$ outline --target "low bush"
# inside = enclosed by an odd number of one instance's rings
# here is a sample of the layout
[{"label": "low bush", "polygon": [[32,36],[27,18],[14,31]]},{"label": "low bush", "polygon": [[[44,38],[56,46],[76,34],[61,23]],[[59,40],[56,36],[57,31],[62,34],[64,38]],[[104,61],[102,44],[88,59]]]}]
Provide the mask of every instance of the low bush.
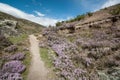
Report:
[{"label": "low bush", "polygon": [[90,12],[89,12],[86,14],[90,17],[94,14]]},{"label": "low bush", "polygon": [[56,26],[58,26],[62,25],[62,22],[58,22],[57,21]]},{"label": "low bush", "polygon": [[7,62],[3,65],[2,70],[4,72],[16,73],[20,73],[24,72],[26,68],[25,65],[23,65],[21,61],[16,61],[18,60],[14,61],[11,61]]},{"label": "low bush", "polygon": [[9,53],[17,51],[17,49],[18,49],[16,45],[12,45],[4,49],[5,52],[9,52]]},{"label": "low bush", "polygon": [[116,15],[120,14],[120,7],[118,7],[116,8],[109,12],[111,13],[109,14]]},{"label": "low bush", "polygon": [[7,47],[11,45],[13,44],[9,41],[11,40],[9,40],[2,35],[0,35],[0,50],[2,50]]}]

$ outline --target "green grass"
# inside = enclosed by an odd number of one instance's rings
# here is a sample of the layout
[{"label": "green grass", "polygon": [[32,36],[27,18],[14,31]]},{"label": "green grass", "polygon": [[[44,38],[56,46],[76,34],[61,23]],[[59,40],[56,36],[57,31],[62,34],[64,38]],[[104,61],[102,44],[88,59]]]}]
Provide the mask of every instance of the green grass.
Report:
[{"label": "green grass", "polygon": [[22,34],[18,36],[15,36],[9,37],[9,39],[12,43],[16,44],[22,42],[29,37],[28,36],[27,34]]},{"label": "green grass", "polygon": [[23,80],[27,80],[27,76],[29,72],[29,68],[31,59],[29,52],[29,51],[24,52],[26,53],[26,57],[23,61],[23,64],[27,65],[26,66],[26,68],[25,72],[22,73],[23,79]]},{"label": "green grass", "polygon": [[54,56],[54,52],[52,50],[45,48],[40,48],[40,55],[42,59],[45,63],[45,66],[49,68],[51,68],[53,66],[52,59],[52,53]]}]

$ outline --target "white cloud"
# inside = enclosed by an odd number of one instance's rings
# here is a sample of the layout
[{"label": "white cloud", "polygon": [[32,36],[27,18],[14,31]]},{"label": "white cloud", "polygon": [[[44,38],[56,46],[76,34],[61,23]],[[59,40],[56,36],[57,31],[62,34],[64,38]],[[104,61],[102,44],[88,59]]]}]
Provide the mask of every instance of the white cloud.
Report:
[{"label": "white cloud", "polygon": [[75,17],[71,16],[68,16],[66,20],[69,20]]},{"label": "white cloud", "polygon": [[41,17],[46,16],[40,12],[36,11],[34,11],[37,15]]},{"label": "white cloud", "polygon": [[41,24],[45,26],[49,26],[50,25],[54,26],[57,21],[60,21],[57,19],[50,18],[44,17],[40,17],[44,15],[39,12],[38,13],[39,16],[36,16],[32,14],[26,13],[22,11],[7,4],[1,3],[0,4],[0,11],[7,13],[16,17],[29,20],[36,23]]},{"label": "white cloud", "polygon": [[108,0],[100,7],[103,8],[107,7],[120,3],[120,0]]},{"label": "white cloud", "polygon": [[105,8],[106,7],[107,7],[120,3],[120,0],[106,0],[106,2],[102,5],[101,5],[99,9],[95,9],[95,11],[101,9]]}]

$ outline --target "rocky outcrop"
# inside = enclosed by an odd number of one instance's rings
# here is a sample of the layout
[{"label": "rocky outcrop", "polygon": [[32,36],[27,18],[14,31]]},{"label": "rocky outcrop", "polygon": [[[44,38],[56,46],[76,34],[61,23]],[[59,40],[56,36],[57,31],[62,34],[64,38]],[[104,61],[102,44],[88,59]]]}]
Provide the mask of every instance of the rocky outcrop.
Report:
[{"label": "rocky outcrop", "polygon": [[116,21],[118,24],[120,20],[120,15],[115,15],[117,16],[113,16],[105,18],[101,20],[98,20],[90,22],[84,23],[85,22],[81,22],[83,23],[79,22],[67,23],[59,27],[58,28],[58,33],[62,34],[66,34],[78,32],[81,30],[83,30],[93,28],[105,28],[109,27],[113,25],[115,26]]},{"label": "rocky outcrop", "polygon": [[[21,33],[27,34],[31,34],[35,33],[39,32],[37,33],[41,32],[44,27],[44,26],[41,25],[27,20],[19,18],[17,18],[8,14],[1,12],[0,13],[0,27],[2,22],[2,24],[5,23],[6,25],[6,22],[10,22],[9,23],[13,25],[11,26],[9,26],[10,28],[12,27],[12,29],[9,30],[8,26],[6,29],[6,27],[3,28],[2,34],[4,30],[7,29],[7,31],[6,31],[7,33],[9,31],[9,35],[10,33],[12,36],[12,34],[15,35],[17,35],[13,33],[16,33],[17,30],[18,34],[23,34]],[[10,31],[12,31],[11,34]],[[1,27],[0,29],[1,31]],[[6,34],[8,35],[8,33]]]},{"label": "rocky outcrop", "polygon": [[76,30],[83,28],[81,29],[85,28],[84,29],[88,28],[86,29],[93,27],[99,28],[102,27],[108,27],[114,24],[114,22],[118,22],[116,21],[120,20],[120,15],[116,15],[118,16],[113,16],[105,18],[101,20],[94,21],[86,23],[84,23],[80,24],[80,23],[75,26],[75,30]]},{"label": "rocky outcrop", "polygon": [[7,19],[4,20],[0,20],[0,34],[7,36],[16,35],[17,33],[17,28],[16,30],[17,25],[17,21],[9,20],[5,20]]}]

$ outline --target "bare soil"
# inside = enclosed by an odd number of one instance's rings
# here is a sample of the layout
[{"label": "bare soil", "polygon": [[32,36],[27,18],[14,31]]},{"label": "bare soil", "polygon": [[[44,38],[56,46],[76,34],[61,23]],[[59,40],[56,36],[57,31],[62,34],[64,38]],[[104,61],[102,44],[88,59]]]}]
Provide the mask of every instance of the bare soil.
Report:
[{"label": "bare soil", "polygon": [[39,48],[39,43],[35,36],[34,35],[30,35],[29,37],[30,43],[30,47],[31,57],[32,55],[30,70],[29,68],[28,80],[48,80],[48,76],[46,75],[48,75],[48,71],[44,65],[44,62],[41,60]]}]

